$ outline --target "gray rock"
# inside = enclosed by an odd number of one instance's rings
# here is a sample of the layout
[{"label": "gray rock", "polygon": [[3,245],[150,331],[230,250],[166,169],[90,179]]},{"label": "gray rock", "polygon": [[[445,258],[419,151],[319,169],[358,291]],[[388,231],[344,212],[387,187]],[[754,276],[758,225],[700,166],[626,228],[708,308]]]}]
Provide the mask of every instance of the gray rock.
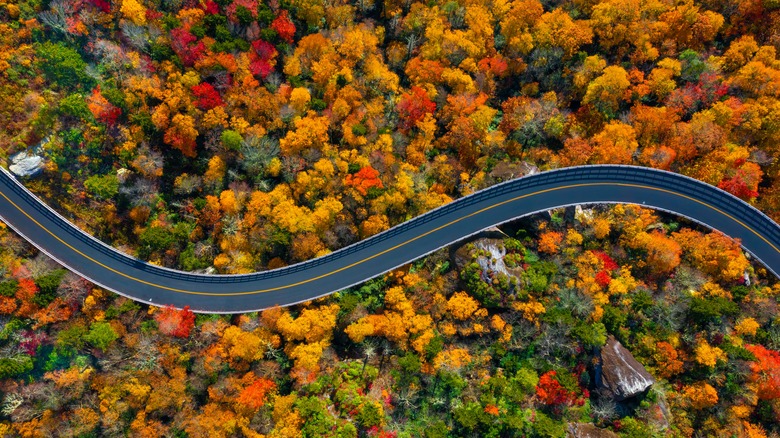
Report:
[{"label": "gray rock", "polygon": [[16,154],[10,157],[9,171],[20,177],[28,177],[36,175],[44,168],[45,164],[44,158],[42,156],[42,151],[45,145],[51,141],[51,134],[43,139],[40,143]]},{"label": "gray rock", "polygon": [[31,154],[26,151],[23,151],[16,154],[11,157],[11,165],[9,166],[9,170],[16,175],[22,177],[28,177],[38,174],[43,168],[45,163],[42,157],[37,155]]},{"label": "gray rock", "polygon": [[126,168],[121,168],[117,170],[117,177],[118,181],[122,184],[124,184],[132,174],[132,171]]},{"label": "gray rock", "polygon": [[595,216],[595,212],[591,208],[583,209],[581,205],[575,205],[575,220],[584,223],[588,223],[593,220]]},{"label": "gray rock", "polygon": [[[503,239],[499,238],[486,238],[482,237],[472,241],[475,250],[484,250],[489,256],[480,255],[475,260],[480,266],[485,277],[489,277],[496,273],[501,273],[511,277],[519,278],[522,272],[521,268],[511,268],[507,267],[504,261],[506,250],[503,243]],[[459,270],[472,261],[472,252],[467,247],[467,245],[463,245],[454,252],[454,261]]]},{"label": "gray rock", "polygon": [[599,428],[593,424],[587,423],[569,423],[567,430],[567,437],[572,438],[618,438],[618,435],[610,430]]},{"label": "gray rock", "polygon": [[658,401],[649,408],[648,415],[648,424],[654,425],[656,429],[663,431],[667,430],[670,426],[673,417],[664,396],[660,394],[658,396]]},{"label": "gray rock", "polygon": [[600,370],[601,377],[600,382],[601,386],[609,390],[617,401],[622,401],[642,393],[655,383],[654,379],[646,370],[613,336],[609,336],[606,345],[601,349]]}]

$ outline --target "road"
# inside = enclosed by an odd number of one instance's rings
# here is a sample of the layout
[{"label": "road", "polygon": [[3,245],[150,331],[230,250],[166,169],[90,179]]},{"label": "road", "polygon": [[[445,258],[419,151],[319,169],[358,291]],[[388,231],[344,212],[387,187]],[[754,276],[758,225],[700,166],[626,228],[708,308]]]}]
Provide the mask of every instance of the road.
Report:
[{"label": "road", "polygon": [[0,219],[42,251],[67,268],[101,287],[138,301],[158,305],[188,306],[194,311],[206,313],[239,313],[259,310],[277,305],[286,306],[326,295],[366,281],[492,226],[534,213],[564,206],[595,203],[632,203],[680,215],[741,240],[743,248],[777,276],[780,271],[780,226],[755,208],[717,188],[678,174],[634,166],[599,165],[574,167],[546,172],[502,183],[460,199],[355,244],[319,258],[275,270],[243,275],[198,275],[154,266],[123,254],[80,230],[43,203],[4,169],[0,169]]}]

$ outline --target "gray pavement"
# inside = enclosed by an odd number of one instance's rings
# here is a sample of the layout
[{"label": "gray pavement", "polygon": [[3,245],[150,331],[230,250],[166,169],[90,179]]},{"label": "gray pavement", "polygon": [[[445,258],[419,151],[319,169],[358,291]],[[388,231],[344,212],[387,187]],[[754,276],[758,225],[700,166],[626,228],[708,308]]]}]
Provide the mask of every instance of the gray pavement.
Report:
[{"label": "gray pavement", "polygon": [[500,184],[455,201],[370,238],[320,258],[276,270],[236,276],[205,276],[161,268],[125,255],[83,232],[45,205],[4,169],[0,172],[0,218],[34,245],[67,268],[100,286],[138,301],[159,305],[190,306],[194,311],[208,313],[238,313],[259,310],[277,305],[286,306],[332,293],[380,275],[489,227],[537,212],[568,205],[602,203],[633,203],[681,215],[741,240],[743,247],[774,274],[780,273],[780,226],[752,206],[717,188],[677,174],[641,167],[604,165],[575,167],[541,173]]}]

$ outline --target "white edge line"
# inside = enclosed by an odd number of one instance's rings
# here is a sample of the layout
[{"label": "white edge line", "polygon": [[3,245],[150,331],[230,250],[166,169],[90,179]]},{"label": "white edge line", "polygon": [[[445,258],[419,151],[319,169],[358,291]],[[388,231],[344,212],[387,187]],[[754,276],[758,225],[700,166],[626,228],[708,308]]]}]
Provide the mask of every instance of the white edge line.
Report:
[{"label": "white edge line", "polygon": [[[637,171],[653,172],[687,180],[702,186],[706,189],[712,189],[723,194],[728,198],[732,198],[752,212],[757,213],[779,228],[780,226],[760,210],[744,201],[717,187],[703,182],[685,175],[664,170],[638,166],[620,165],[581,165],[555,169],[504,181],[476,191],[435,208],[369,237],[331,252],[321,257],[328,257],[348,250],[354,246],[370,240],[377,239],[381,236],[388,233],[410,221],[419,219],[432,214],[448,206],[453,202],[510,184],[520,179],[542,174],[547,174],[571,171],[575,169],[611,168],[617,167]],[[108,250],[127,258],[129,262],[139,262],[148,265],[154,269],[158,269],[181,275],[200,277],[248,277],[253,275],[289,270],[298,266],[313,262],[319,258],[307,260],[279,268],[247,274],[202,274],[178,270],[152,264],[120,251],[83,230],[64,217],[33,193],[12,174],[0,165],[0,169],[37,202],[61,219],[66,222],[88,239],[98,243]]]},{"label": "white edge line", "polygon": [[[650,205],[627,202],[609,201],[600,202],[571,203],[523,213],[524,214],[491,225],[428,251],[386,270],[336,290],[311,297],[306,299],[279,305],[281,307],[287,307],[317,299],[345,290],[356,285],[361,284],[415,261],[441,249],[478,234],[488,228],[501,225],[527,216],[554,209],[577,205],[623,204],[643,207],[665,212],[682,217],[716,231],[721,232],[700,220],[666,209]],[[151,303],[131,296],[92,280],[67,264],[56,258],[3,219],[14,231],[53,260],[92,283],[122,296],[141,303],[149,304]],[[73,224],[55,211],[29,190],[7,170],[0,165],[0,169],[10,177],[39,203],[72,226],[88,238],[121,255],[146,263],[140,260],[123,253],[115,248],[108,245]],[[209,314],[237,314],[257,312],[270,308],[270,307],[232,312],[226,311],[208,311],[191,309],[194,313]],[[710,188],[716,189],[723,192],[723,190],[684,175],[656,169],[639,167],[643,170],[650,170],[685,178]],[[741,245],[744,250],[776,276],[780,276],[759,258],[745,247]],[[173,272],[208,277],[213,275],[195,274],[154,265],[149,265]],[[510,183],[516,180],[509,180],[472,193],[469,196]],[[549,171],[554,172],[577,168],[590,168],[603,166],[575,166]],[[416,218],[423,217],[449,205],[448,203],[424,213]],[[742,203],[761,214],[774,223],[770,218],[754,207],[737,198]],[[389,229],[370,237],[370,239],[390,231],[394,228],[403,224],[404,222]],[[310,262],[310,260],[276,269],[279,270]],[[366,239],[338,250],[333,253],[345,250],[350,247],[366,240]],[[253,274],[233,274],[221,277],[249,275]],[[636,170],[637,166],[618,166]],[[612,165],[608,167],[619,167]]]}]

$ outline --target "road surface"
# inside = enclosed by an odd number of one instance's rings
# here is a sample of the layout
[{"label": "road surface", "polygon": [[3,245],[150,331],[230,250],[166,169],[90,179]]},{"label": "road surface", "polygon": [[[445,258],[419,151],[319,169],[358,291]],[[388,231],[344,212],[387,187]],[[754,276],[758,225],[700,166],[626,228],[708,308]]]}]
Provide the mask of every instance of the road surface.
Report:
[{"label": "road surface", "polygon": [[457,200],[369,238],[320,258],[274,270],[242,275],[199,275],[154,266],[124,254],[83,232],[44,204],[4,169],[0,169],[0,219],[42,251],[70,270],[102,287],[138,301],[158,305],[188,306],[194,311],[208,313],[239,313],[259,310],[277,305],[286,306],[329,294],[366,281],[492,226],[534,213],[564,206],[595,203],[632,203],[681,215],[740,240],[743,247],[776,276],[780,273],[780,226],[752,206],[717,188],[678,174],[634,166],[599,165],[574,167],[546,172],[502,183]]}]

